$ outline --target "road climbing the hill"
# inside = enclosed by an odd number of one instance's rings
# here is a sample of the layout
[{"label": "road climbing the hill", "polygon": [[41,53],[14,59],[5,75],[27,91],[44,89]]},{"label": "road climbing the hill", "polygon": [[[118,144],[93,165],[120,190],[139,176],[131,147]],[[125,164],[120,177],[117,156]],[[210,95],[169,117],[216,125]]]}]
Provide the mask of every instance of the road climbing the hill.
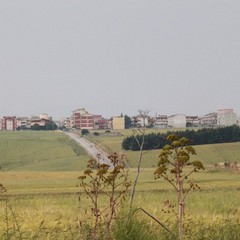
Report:
[{"label": "road climbing the hill", "polygon": [[91,142],[84,137],[82,137],[76,134],[77,133],[69,132],[65,132],[70,138],[74,140],[84,148],[91,156],[100,161],[100,163],[104,163],[110,165],[108,166],[112,167],[112,164],[109,159],[106,153],[105,153],[101,150],[96,147],[94,143]]}]

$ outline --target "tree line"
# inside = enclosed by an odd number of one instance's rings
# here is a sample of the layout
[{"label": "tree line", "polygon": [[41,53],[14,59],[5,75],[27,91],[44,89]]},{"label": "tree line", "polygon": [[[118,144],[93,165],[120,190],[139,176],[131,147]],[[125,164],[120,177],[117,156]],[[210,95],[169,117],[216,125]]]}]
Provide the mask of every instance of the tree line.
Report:
[{"label": "tree line", "polygon": [[[236,142],[240,141],[240,127],[235,125],[232,126],[216,128],[205,128],[197,130],[173,131],[169,131],[166,133],[151,133],[144,136],[144,141],[143,150],[161,149],[167,144],[169,144],[167,137],[168,135],[173,134],[180,135],[190,140],[191,145],[197,145],[210,144],[221,143]],[[139,151],[139,146],[138,142],[143,142],[143,135],[134,135],[124,139],[122,143],[122,148],[126,150]]]},{"label": "tree line", "polygon": [[39,131],[43,131],[56,130],[58,128],[56,124],[52,121],[51,122],[45,123],[43,126],[37,123],[31,126],[31,128],[27,128],[26,126],[17,127],[17,129],[15,129],[19,131],[22,130],[28,130]]}]

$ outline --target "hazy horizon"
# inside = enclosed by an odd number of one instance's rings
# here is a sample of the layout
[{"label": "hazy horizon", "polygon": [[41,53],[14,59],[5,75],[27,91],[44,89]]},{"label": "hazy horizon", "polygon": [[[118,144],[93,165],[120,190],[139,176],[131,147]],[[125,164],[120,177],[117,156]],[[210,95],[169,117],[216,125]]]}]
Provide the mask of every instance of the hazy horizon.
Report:
[{"label": "hazy horizon", "polygon": [[55,119],[63,117],[69,117],[74,109],[83,108],[94,114],[102,114],[103,118],[122,114],[133,115],[137,114],[139,109],[148,109],[151,115],[160,114],[170,115],[179,113],[199,116],[225,108],[232,108],[240,116],[240,44],[240,31],[239,27],[240,17],[240,2],[231,0],[194,1],[130,0],[104,0],[100,1],[88,0],[75,0],[69,1],[57,0],[47,1],[13,0],[11,1],[0,1],[0,75],[1,82],[0,93],[0,116],[7,115],[25,116],[38,115],[42,113],[47,113]]}]

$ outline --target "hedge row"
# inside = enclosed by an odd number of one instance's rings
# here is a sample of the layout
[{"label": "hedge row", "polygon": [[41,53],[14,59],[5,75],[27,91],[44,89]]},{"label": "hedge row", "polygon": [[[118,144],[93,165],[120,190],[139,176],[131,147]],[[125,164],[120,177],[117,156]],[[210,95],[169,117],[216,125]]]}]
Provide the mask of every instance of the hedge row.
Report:
[{"label": "hedge row", "polygon": [[[216,128],[206,128],[200,129],[196,131],[195,130],[175,131],[169,131],[165,134],[161,133],[152,133],[145,135],[145,142],[142,150],[160,149],[168,143],[166,137],[170,134],[174,133],[183,137],[187,138],[191,141],[191,145],[197,145],[210,144],[219,143],[236,142],[240,141],[240,127],[235,125],[233,126],[224,127]],[[124,139],[122,143],[122,148],[126,150],[130,150],[137,151],[139,150],[139,146],[135,138],[136,137],[141,144],[143,137],[142,135],[136,135],[135,137],[131,136]]]}]

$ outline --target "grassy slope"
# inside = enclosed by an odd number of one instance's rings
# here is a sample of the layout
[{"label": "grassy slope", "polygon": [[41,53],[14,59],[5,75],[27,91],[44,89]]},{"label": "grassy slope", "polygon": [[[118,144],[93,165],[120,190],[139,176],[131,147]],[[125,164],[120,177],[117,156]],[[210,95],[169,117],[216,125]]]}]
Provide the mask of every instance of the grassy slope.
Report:
[{"label": "grassy slope", "polygon": [[[212,165],[219,162],[240,162],[240,142],[235,143],[217,144],[195,146],[197,154],[196,158],[201,160],[205,165]],[[121,131],[122,136],[91,136],[90,139],[104,148],[107,152],[124,152],[125,156],[129,163],[129,167],[137,167],[138,155],[140,153],[133,151],[122,151],[121,146],[122,140],[127,136],[129,136],[133,133],[130,129],[125,131]],[[152,167],[156,166],[158,160],[159,150],[154,150],[150,151],[145,151],[143,160],[142,167]],[[164,131],[163,130],[147,129],[147,133],[153,132]]]},{"label": "grassy slope", "polygon": [[86,152],[81,148],[73,141],[69,140],[68,137],[61,133],[56,131],[54,132],[41,132],[24,131],[20,132],[0,132],[0,165],[4,171],[14,170],[15,171],[69,171],[81,169],[86,166],[86,162],[89,158]]}]

